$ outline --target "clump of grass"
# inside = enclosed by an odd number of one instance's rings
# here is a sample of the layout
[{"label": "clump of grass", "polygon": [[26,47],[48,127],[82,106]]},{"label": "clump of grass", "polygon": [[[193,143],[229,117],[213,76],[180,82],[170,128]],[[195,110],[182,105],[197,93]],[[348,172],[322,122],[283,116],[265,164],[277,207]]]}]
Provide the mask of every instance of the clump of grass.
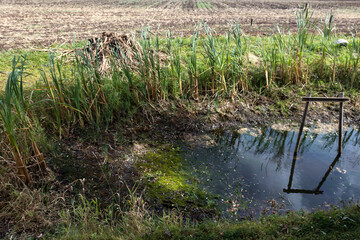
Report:
[{"label": "clump of grass", "polygon": [[173,39],[170,32],[167,35],[167,43],[168,53],[170,57],[170,64],[171,72],[175,77],[175,81],[177,81],[172,84],[172,94],[176,97],[182,97],[183,95],[183,82],[182,84],[183,78],[183,68],[182,49],[183,41],[182,37],[179,37],[175,39]]},{"label": "clump of grass", "polygon": [[[210,28],[206,25],[204,25],[204,29],[206,34],[206,38],[202,41],[202,45],[207,55],[207,59],[209,64],[209,68],[212,69],[214,75],[211,84],[211,90],[213,94],[216,92],[224,93],[227,94],[228,84],[226,80],[226,75],[229,70],[230,60],[230,54],[231,34],[225,34],[224,38],[221,39],[214,36],[215,32]],[[217,81],[215,80],[217,76]]]},{"label": "clump of grass", "polygon": [[305,239],[346,239],[350,237],[356,238],[360,231],[358,224],[360,220],[359,215],[359,205],[354,205],[343,209],[335,208],[329,211],[318,211],[310,214],[300,213],[291,213],[286,216],[281,216],[275,215],[264,218],[258,221],[245,221],[238,223],[230,222],[225,220],[216,222],[212,221],[195,224],[186,224],[175,222],[169,225],[163,225],[159,223],[155,231],[144,236],[140,239],[168,239],[169,237],[173,239]]},{"label": "clump of grass", "polygon": [[359,69],[360,51],[360,40],[355,38],[353,34],[352,40],[350,43],[350,53],[349,51],[350,59],[351,64],[350,62],[351,67],[349,67],[349,72],[351,76],[350,85],[352,88],[354,85],[355,81],[357,74],[358,76]]},{"label": "clump of grass", "polygon": [[295,39],[297,49],[295,57],[296,65],[295,71],[295,75],[296,83],[299,83],[302,79],[306,84],[307,82],[307,78],[302,74],[304,73],[303,68],[303,61],[304,51],[306,51],[306,45],[308,44],[308,40],[311,36],[309,33],[309,29],[311,25],[311,21],[312,13],[310,7],[309,3],[305,4],[302,10],[298,11],[296,15],[296,19],[298,30],[297,34],[295,35],[296,37],[296,41]]}]

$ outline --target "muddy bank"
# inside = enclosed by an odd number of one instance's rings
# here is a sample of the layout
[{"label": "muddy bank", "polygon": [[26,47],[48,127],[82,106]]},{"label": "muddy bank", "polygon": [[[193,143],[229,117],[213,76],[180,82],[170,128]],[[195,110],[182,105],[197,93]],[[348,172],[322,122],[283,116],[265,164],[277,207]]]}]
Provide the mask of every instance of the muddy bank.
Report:
[{"label": "muddy bank", "polygon": [[[203,99],[199,101],[187,100],[166,103],[151,107],[151,117],[144,128],[148,131],[153,130],[160,133],[167,132],[177,134],[181,137],[182,133],[190,132],[207,131],[219,128],[224,128],[240,126],[273,125],[277,125],[275,128],[290,126],[297,128],[301,121],[304,110],[305,103],[300,100],[308,91],[300,93],[296,89],[290,90],[285,94],[280,88],[279,90],[272,90],[260,95],[252,93],[242,94],[238,99],[228,100],[219,100]],[[339,103],[327,103],[315,102],[310,104],[306,120],[306,126],[316,126],[324,124],[337,124],[339,117]],[[344,104],[344,126],[349,125],[358,125],[360,118],[358,115],[360,111],[359,96],[356,92],[347,94],[351,101]],[[322,92],[312,95],[323,97],[336,96],[337,93]],[[141,131],[141,123],[137,128]]]}]

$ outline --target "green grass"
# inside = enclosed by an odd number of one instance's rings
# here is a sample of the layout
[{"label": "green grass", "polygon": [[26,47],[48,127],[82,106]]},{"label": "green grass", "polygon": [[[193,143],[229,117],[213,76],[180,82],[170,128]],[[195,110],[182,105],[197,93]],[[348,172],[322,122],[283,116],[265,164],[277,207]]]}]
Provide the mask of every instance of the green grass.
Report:
[{"label": "green grass", "polygon": [[[75,225],[64,233],[60,229],[60,233],[50,237],[57,239],[180,239],[268,239],[360,239],[360,209],[358,205],[352,205],[342,209],[338,208],[334,208],[328,211],[317,211],[313,213],[292,212],[284,216],[274,215],[262,218],[258,220],[246,220],[238,222],[233,222],[229,220],[219,220],[209,219],[202,222],[191,222],[183,219],[175,213],[156,217],[146,214],[141,214],[141,220],[132,218],[125,217],[119,221],[117,226],[112,227],[108,225],[99,223],[98,225],[86,230]],[[139,225],[135,226],[130,225],[135,223]]]},{"label": "green grass", "polygon": [[196,5],[197,3],[197,8],[202,9],[211,9],[215,7],[210,3],[208,2],[198,2],[197,0]]},{"label": "green grass", "polygon": [[39,79],[40,75],[38,69],[48,62],[49,55],[48,52],[33,51],[19,50],[10,50],[12,51],[0,52],[0,91],[4,91],[8,76],[12,69],[12,60],[14,56],[23,56],[27,54],[26,68],[29,75],[26,79],[25,83],[28,88],[34,87],[34,85]]},{"label": "green grass", "polygon": [[71,45],[69,44],[58,45],[58,44],[53,45],[46,49],[30,50],[20,49],[5,51],[0,51],[0,91],[4,91],[7,79],[7,78],[12,69],[12,60],[14,56],[27,56],[26,67],[27,72],[28,76],[25,83],[26,88],[34,88],[35,83],[40,79],[40,74],[39,69],[41,69],[49,64],[49,57],[50,53],[58,53],[59,56],[65,51],[71,51],[75,48],[84,47],[84,41],[79,41]]},{"label": "green grass", "polygon": [[336,209],[328,211],[319,211],[311,214],[297,213],[292,213],[285,216],[278,216],[276,215],[264,218],[257,221],[245,221],[238,223],[234,223],[223,220],[217,222],[211,221],[193,225],[189,224],[182,225],[180,224],[166,227],[164,226],[157,229],[152,233],[146,235],[141,239],[170,239],[183,239],[345,239],[349,238],[358,239],[360,231],[359,223],[360,219],[359,206],[354,206],[344,210]]}]

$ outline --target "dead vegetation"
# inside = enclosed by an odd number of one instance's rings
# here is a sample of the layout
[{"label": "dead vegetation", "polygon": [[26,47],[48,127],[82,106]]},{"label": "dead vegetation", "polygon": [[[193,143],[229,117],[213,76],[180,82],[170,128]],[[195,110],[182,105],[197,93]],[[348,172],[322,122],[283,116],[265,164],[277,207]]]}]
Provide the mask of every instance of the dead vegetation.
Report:
[{"label": "dead vegetation", "polygon": [[89,55],[89,59],[92,59],[93,64],[98,64],[99,71],[101,74],[108,73],[111,69],[111,60],[117,59],[119,60],[125,58],[130,62],[134,62],[134,53],[137,49],[136,44],[129,35],[124,34],[120,35],[116,35],[115,33],[111,33],[103,32],[100,37],[95,37],[88,39],[88,43],[85,50]]},{"label": "dead vegetation", "polygon": [[12,163],[1,157],[0,162],[0,210],[0,238],[13,235],[14,234],[20,235],[26,233],[34,234],[37,236],[41,234],[41,230],[55,226],[58,218],[59,196],[56,191],[52,191],[46,192],[41,185],[41,182],[52,182],[53,178],[52,176],[48,175],[46,180],[42,181],[37,181],[38,186],[28,186],[23,183],[16,173],[16,170]]},{"label": "dead vegetation", "polygon": [[149,40],[151,39],[146,36],[135,37],[128,34],[118,34],[111,32],[104,32],[98,37],[93,37],[87,40],[87,43],[84,49],[77,49],[78,56],[83,56],[83,60],[87,61],[90,60],[92,67],[97,68],[100,74],[104,74],[111,75],[111,72],[114,71],[114,66],[127,66],[125,68],[137,71],[141,71],[142,66],[141,65],[144,60],[150,56],[149,62],[156,59],[157,59],[161,65],[169,57],[168,54],[158,49],[146,48],[148,47],[140,44],[150,44]]}]

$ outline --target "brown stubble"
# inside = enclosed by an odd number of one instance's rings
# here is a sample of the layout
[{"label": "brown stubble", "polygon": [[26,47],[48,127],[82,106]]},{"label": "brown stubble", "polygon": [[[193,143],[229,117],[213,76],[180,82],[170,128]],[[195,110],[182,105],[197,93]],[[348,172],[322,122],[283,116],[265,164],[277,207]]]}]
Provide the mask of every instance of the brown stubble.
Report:
[{"label": "brown stubble", "polygon": [[[291,29],[295,28],[295,22],[294,11],[305,1],[265,0],[246,1],[224,0],[184,0],[165,0],[151,1],[123,0],[111,3],[104,1],[100,3],[91,0],[85,1],[68,1],[64,2],[55,0],[45,1],[35,0],[31,2],[23,0],[19,1],[3,1],[0,7],[0,51],[15,48],[30,48],[42,46],[47,47],[55,43],[60,44],[65,42],[70,43],[74,38],[83,40],[92,37],[97,36],[103,32],[113,32],[124,33],[138,30],[149,25],[154,31],[158,30],[163,33],[168,30],[178,34],[182,33],[186,35],[193,33],[195,25],[203,21],[215,29],[221,32],[228,29],[228,22],[239,22],[245,31],[254,34],[264,34],[277,23],[282,26]],[[326,12],[333,8],[335,13],[335,21],[338,31],[346,32],[360,22],[360,1],[312,1],[315,19],[324,18]],[[252,28],[250,28],[251,19],[255,20]]]}]

